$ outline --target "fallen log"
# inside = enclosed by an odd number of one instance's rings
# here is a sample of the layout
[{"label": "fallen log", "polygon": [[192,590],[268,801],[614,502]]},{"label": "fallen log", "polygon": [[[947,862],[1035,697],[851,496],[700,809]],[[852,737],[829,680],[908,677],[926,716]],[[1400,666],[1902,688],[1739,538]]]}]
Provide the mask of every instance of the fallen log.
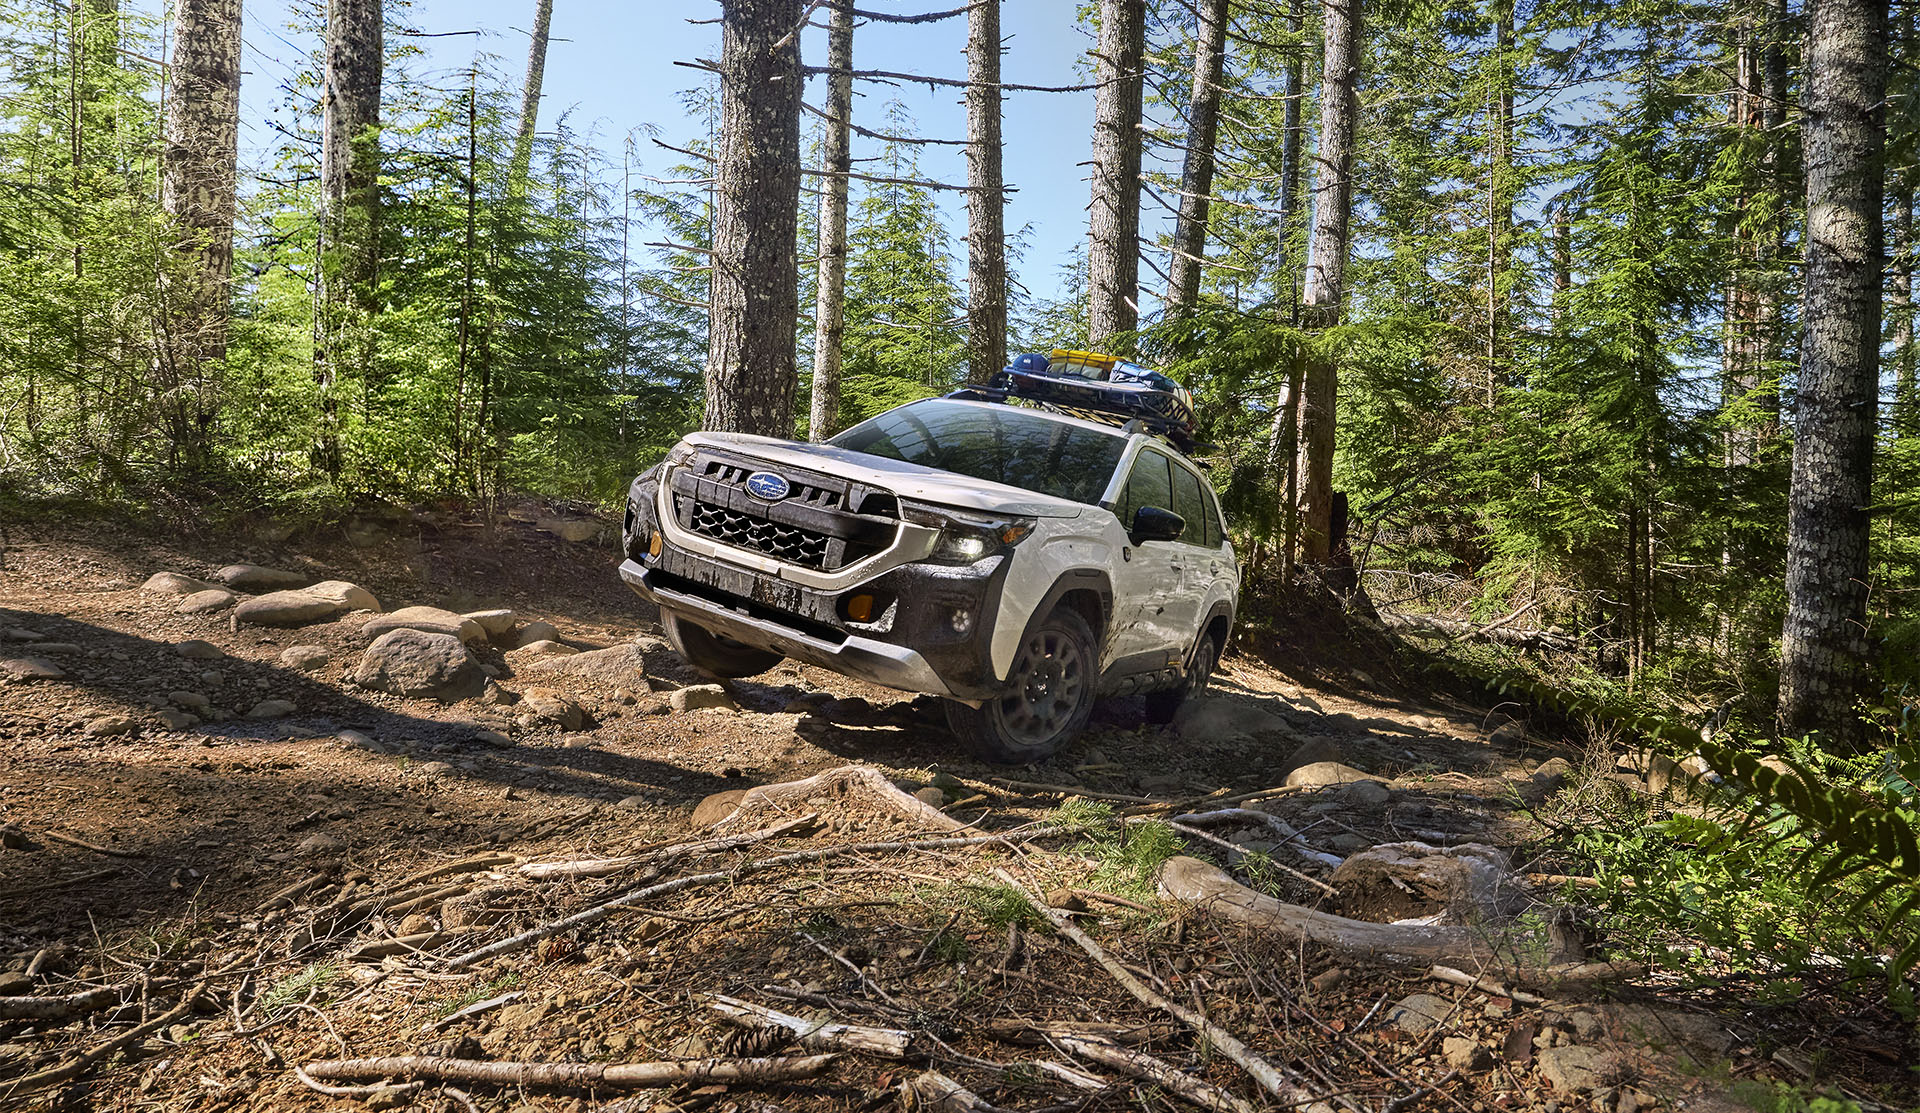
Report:
[{"label": "fallen log", "polygon": [[712,828],[718,833],[737,827],[759,812],[772,811],[784,814],[804,806],[817,797],[858,796],[895,813],[905,820],[935,831],[955,831],[966,825],[900,789],[877,770],[866,766],[847,765],[835,768],[802,780],[759,786],[747,791],[733,811],[715,823]]},{"label": "fallen log", "polygon": [[947,1075],[935,1070],[929,1070],[899,1083],[900,1107],[904,1110],[937,1113],[1004,1113],[1000,1108],[991,1104]]},{"label": "fallen log", "polygon": [[1639,968],[1616,964],[1582,964],[1565,962],[1548,935],[1521,927],[1505,930],[1484,926],[1386,924],[1356,920],[1280,901],[1236,882],[1216,865],[1179,855],[1163,864],[1158,880],[1162,894],[1227,919],[1276,932],[1292,943],[1314,943],[1350,959],[1420,969],[1436,966],[1499,968],[1507,981],[1537,986],[1552,986],[1621,978],[1637,973]]},{"label": "fallen log", "polygon": [[410,1055],[319,1061],[305,1065],[304,1073],[318,1080],[368,1082],[391,1078],[488,1083],[505,1086],[532,1086],[566,1088],[613,1087],[654,1087],[696,1083],[752,1084],[781,1082],[818,1075],[837,1057],[829,1053],[800,1057],[688,1060],[619,1064],[493,1061],[461,1059],[442,1056]]},{"label": "fallen log", "polygon": [[1556,652],[1572,652],[1578,647],[1574,638],[1547,630],[1514,628],[1495,625],[1481,626],[1431,615],[1381,613],[1381,620],[1387,628],[1415,636],[1456,640],[1485,641],[1531,650],[1548,650]]},{"label": "fallen log", "polygon": [[122,987],[105,987],[59,996],[22,996],[0,997],[0,1021],[30,1020],[35,1021],[71,1020],[119,1002],[125,991]]}]

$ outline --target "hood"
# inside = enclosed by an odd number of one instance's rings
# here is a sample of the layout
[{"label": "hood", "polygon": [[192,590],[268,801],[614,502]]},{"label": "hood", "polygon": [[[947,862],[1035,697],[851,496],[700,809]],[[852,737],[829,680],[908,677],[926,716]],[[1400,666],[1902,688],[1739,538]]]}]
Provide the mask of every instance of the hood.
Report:
[{"label": "hood", "polygon": [[905,499],[981,512],[1030,517],[1074,518],[1086,509],[1082,504],[1003,484],[943,470],[829,446],[742,434],[702,432],[685,436],[682,444],[730,450],[765,460],[771,465],[808,469],[884,488]]}]

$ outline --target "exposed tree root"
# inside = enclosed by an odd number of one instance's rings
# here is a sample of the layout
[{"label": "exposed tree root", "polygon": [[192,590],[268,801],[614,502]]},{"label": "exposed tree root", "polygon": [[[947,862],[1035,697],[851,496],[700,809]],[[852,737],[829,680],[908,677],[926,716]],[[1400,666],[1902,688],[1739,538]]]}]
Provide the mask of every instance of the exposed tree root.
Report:
[{"label": "exposed tree root", "polygon": [[928,830],[951,831],[961,829],[964,825],[897,787],[875,768],[848,764],[804,779],[756,787],[747,791],[734,811],[714,824],[715,833],[722,833],[763,821],[759,813],[768,812],[784,817],[807,809],[810,801],[822,798],[857,796],[895,813],[903,819]]}]

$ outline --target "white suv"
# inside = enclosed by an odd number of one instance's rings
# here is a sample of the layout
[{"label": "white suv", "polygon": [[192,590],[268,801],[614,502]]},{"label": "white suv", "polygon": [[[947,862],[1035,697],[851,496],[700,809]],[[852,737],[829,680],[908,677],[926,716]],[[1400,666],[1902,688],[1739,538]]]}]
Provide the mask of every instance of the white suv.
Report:
[{"label": "white suv", "polygon": [[1162,723],[1205,686],[1228,637],[1237,602],[1238,570],[1212,485],[1172,440],[1142,423],[1092,420],[977,390],[897,406],[820,445],[720,432],[690,434],[630,486],[622,579],[659,607],[668,640],[688,663],[722,677],[754,676],[788,657],[892,688],[944,697],[954,732],[990,761],[1025,762],[1047,758],[1084,727],[1096,698],[1145,692],[1149,719]]}]

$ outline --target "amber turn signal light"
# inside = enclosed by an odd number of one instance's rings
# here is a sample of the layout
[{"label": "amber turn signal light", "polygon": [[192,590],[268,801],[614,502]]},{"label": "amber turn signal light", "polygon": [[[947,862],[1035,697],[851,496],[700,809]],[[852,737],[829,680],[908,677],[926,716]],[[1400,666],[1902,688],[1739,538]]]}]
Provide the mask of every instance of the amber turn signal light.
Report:
[{"label": "amber turn signal light", "polygon": [[647,553],[651,559],[658,559],[662,551],[663,543],[661,534],[657,531],[653,531],[650,535]]},{"label": "amber turn signal light", "polygon": [[869,594],[859,594],[850,597],[845,603],[846,615],[850,620],[863,623],[871,620],[874,607],[874,597]]}]

